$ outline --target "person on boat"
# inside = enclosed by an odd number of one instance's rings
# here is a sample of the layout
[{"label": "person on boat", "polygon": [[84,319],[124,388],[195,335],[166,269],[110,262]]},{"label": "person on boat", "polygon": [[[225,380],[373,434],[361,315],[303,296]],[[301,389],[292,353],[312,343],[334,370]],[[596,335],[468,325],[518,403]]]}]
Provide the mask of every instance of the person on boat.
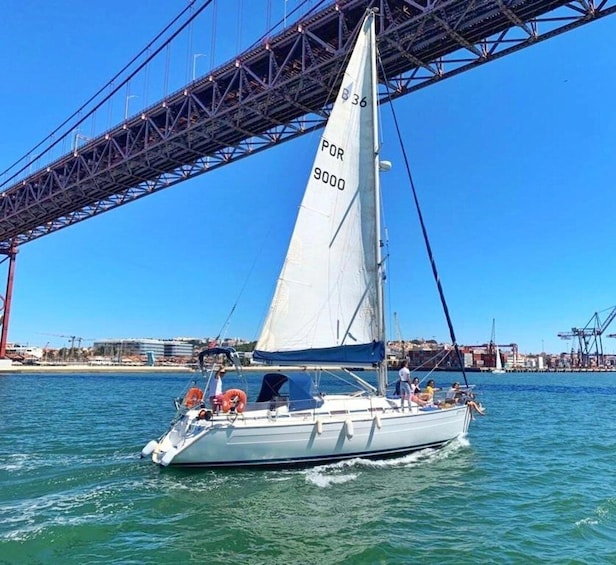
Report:
[{"label": "person on boat", "polygon": [[428,404],[428,402],[422,398],[422,394],[420,386],[418,377],[416,377],[412,380],[411,387],[411,400],[420,406],[424,406]]},{"label": "person on boat", "polygon": [[461,392],[459,388],[459,382],[454,382],[448,390],[446,394],[445,400],[447,404],[455,404],[457,399],[461,396]]},{"label": "person on boat", "polygon": [[216,373],[211,379],[209,385],[208,396],[214,412],[218,412],[222,403],[222,379],[226,373],[226,370],[224,366],[221,366]]},{"label": "person on boat", "polygon": [[397,381],[396,379],[394,390],[394,396],[396,397],[400,397],[401,395],[400,385],[401,381],[399,377]]},{"label": "person on boat", "polygon": [[411,375],[410,371],[408,367],[408,360],[403,360],[399,371],[400,389],[401,404],[401,408],[404,409],[405,400],[406,400],[410,410],[411,388],[410,383],[411,379]]},{"label": "person on boat", "polygon": [[468,393],[460,389],[459,383],[456,380],[448,391],[446,397],[446,403],[453,404],[466,404],[471,409],[471,415],[475,412],[483,416],[484,412],[475,401],[472,393]]},{"label": "person on boat", "polygon": [[434,394],[437,390],[434,379],[430,379],[426,386],[425,392],[420,395],[421,399],[429,403],[433,403],[438,404],[434,402]]}]

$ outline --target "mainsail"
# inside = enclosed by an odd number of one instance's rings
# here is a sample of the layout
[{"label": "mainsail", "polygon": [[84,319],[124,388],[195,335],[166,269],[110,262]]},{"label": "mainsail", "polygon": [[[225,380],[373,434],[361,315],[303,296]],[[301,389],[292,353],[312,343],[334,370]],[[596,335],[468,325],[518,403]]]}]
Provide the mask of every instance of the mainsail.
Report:
[{"label": "mainsail", "polygon": [[376,99],[376,60],[373,16],[366,19],[359,34],[328,122],[320,141],[285,260],[267,318],[258,341],[254,356],[257,360],[282,363],[347,363],[368,364],[383,361],[385,353],[381,308],[379,231],[378,154]]}]

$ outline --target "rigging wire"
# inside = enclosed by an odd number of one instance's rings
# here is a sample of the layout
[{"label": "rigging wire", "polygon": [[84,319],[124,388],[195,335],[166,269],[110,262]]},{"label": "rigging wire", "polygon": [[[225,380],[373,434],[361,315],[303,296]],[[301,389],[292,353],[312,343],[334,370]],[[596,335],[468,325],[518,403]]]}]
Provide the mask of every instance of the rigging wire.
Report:
[{"label": "rigging wire", "polygon": [[[239,303],[241,298],[245,291],[256,267],[257,262],[260,258],[259,254],[255,254],[251,265],[247,273],[243,284],[230,310],[215,339],[217,344],[226,331],[231,321],[231,319]],[[265,235],[264,240],[269,241],[271,240],[272,226],[270,228]]]},{"label": "rigging wire", "polygon": [[210,68],[213,68],[215,59],[215,52],[217,32],[218,6],[218,0],[214,0],[212,14],[212,30],[211,34],[210,57]]},{"label": "rigging wire", "polygon": [[[47,140],[51,138],[76,117],[106,89],[112,87],[107,95],[73,125],[69,129],[80,125],[125,85],[155,57],[161,51],[172,42],[213,0],[206,0],[203,5],[199,8],[159,47],[152,53],[115,88],[112,84],[144,54],[148,52],[155,43],[188,11],[196,0],[191,0],[187,6],[160,32],[110,80],[93,95],[77,110],[52,131],[48,136],[33,147],[22,157],[9,166],[5,170],[0,172],[0,176],[5,174],[25,159],[34,151],[41,147]],[[4,181],[0,182],[0,187],[4,186],[29,167],[30,163],[34,162],[58,144],[70,132],[66,131],[62,136],[52,143]]]},{"label": "rigging wire", "polygon": [[418,371],[422,370],[430,364],[436,359],[440,356],[442,358],[436,362],[433,367],[429,369],[427,374],[420,380],[420,384],[422,383],[435,372],[442,363],[450,356],[451,350],[447,350],[443,356],[443,351],[439,351],[434,355],[425,361],[419,366],[414,368],[413,371]]},{"label": "rigging wire", "polygon": [[[468,387],[468,383],[462,355],[457,342],[453,325],[449,310],[440,279],[424,219],[406,151],[403,141],[396,112],[388,89],[387,99],[389,103],[397,135],[400,145],[406,170],[410,185],[414,202],[430,263],[432,271],[437,287],[441,303],[446,319],[451,340],[454,347],[464,380],[466,386]],[[387,83],[387,78],[382,61],[379,56],[379,63],[381,67],[382,75]]]}]

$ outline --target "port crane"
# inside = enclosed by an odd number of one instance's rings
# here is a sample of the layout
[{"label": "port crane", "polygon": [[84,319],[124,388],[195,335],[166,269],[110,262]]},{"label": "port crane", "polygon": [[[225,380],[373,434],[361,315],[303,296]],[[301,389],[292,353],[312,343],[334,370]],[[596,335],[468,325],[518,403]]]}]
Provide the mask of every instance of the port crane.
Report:
[{"label": "port crane", "polygon": [[[616,317],[616,306],[605,309],[600,312],[595,312],[587,324],[581,328],[572,328],[570,332],[561,332],[556,335],[562,339],[570,340],[571,339],[578,339],[578,351],[576,360],[573,346],[571,353],[572,363],[576,363],[578,367],[588,368],[591,364],[593,358],[597,367],[604,366],[604,356],[602,340],[602,335]],[[600,314],[604,315],[605,312],[609,312],[601,322]],[[616,336],[616,334],[610,334],[608,337]]]},{"label": "port crane", "polygon": [[402,337],[402,333],[401,330],[397,311],[393,313],[396,335],[396,339],[401,349],[401,356],[403,360],[406,355],[406,351],[405,342]]},{"label": "port crane", "polygon": [[608,334],[607,337],[610,338],[616,338],[616,333],[612,333],[614,334]]},{"label": "port crane", "polygon": [[[74,354],[75,350],[81,351],[81,345],[84,340],[87,340],[91,338],[84,338],[80,336],[75,335],[71,335],[51,333],[38,332],[43,335],[58,337],[64,338],[70,340],[70,347],[68,355],[69,360],[73,359]],[[75,348],[75,344],[77,341],[77,348]],[[49,345],[49,342],[46,344]]]},{"label": "port crane", "polygon": [[394,311],[394,316],[396,335],[396,339],[400,342],[404,341],[403,340],[399,322],[398,313]]}]

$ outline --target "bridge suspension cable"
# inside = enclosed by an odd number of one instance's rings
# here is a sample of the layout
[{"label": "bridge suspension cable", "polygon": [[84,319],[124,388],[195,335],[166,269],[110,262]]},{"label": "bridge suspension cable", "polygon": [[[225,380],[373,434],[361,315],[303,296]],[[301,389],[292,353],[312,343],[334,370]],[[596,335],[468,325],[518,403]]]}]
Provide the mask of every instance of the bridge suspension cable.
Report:
[{"label": "bridge suspension cable", "polygon": [[[0,173],[0,177],[6,174],[24,160],[29,160],[26,164],[3,181],[0,182],[0,188],[4,187],[26,170],[31,162],[35,162],[60,143],[62,139],[77,127],[83,123],[120,90],[169,44],[214,0],[205,0],[204,4],[193,14],[167,39],[150,54],[149,50],[192,8],[193,0],[142,49],[119,71],[111,79],[47,136],[33,147],[24,155]],[[143,62],[116,86],[114,86],[116,80],[123,76],[145,53],[149,53]],[[108,88],[111,89],[104,97],[82,116],[81,115],[89,106],[93,102]],[[29,156],[38,149],[48,140],[52,142],[34,157]],[[71,124],[68,131],[63,132],[56,140],[53,139],[67,124]],[[73,118],[78,118],[76,122],[72,122]]]}]

